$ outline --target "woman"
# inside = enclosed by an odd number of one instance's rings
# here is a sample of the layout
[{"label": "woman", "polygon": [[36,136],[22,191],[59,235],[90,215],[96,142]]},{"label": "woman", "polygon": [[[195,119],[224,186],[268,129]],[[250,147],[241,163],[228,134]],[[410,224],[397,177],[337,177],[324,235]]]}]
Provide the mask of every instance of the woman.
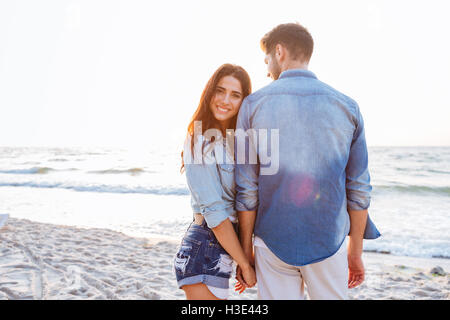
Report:
[{"label": "woman", "polygon": [[228,129],[235,129],[237,115],[243,100],[251,91],[251,81],[246,71],[242,67],[224,63],[213,75],[208,82],[202,94],[199,105],[188,127],[188,132],[182,155],[183,163],[181,168],[185,170],[188,185],[191,193],[191,204],[194,215],[194,219],[183,238],[174,262],[176,276],[179,288],[183,289],[188,300],[228,299],[229,278],[231,277],[233,259],[238,264],[242,271],[246,287],[254,286],[256,279],[255,272],[243,251],[236,232],[237,218],[234,207],[235,193],[233,145],[231,142],[234,137]]}]

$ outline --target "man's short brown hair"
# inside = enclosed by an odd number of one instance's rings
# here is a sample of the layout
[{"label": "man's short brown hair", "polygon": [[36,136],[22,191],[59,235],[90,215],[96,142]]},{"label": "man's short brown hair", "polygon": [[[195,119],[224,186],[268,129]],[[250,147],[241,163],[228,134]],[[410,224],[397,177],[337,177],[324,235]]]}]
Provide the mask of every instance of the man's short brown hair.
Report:
[{"label": "man's short brown hair", "polygon": [[283,45],[288,51],[292,59],[296,60],[300,60],[303,62],[309,62],[313,51],[314,43],[312,37],[306,28],[305,28],[298,23],[289,23],[285,24],[281,24],[277,26],[265,35],[260,42],[261,49],[267,54],[272,54],[277,44]]}]

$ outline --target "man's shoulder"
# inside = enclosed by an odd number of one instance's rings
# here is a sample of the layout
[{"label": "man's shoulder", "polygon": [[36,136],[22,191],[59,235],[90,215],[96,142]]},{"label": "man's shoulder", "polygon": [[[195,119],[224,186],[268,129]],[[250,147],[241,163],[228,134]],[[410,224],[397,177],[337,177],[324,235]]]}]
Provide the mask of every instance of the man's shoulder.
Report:
[{"label": "man's shoulder", "polygon": [[336,89],[328,84],[321,81],[319,81],[324,88],[326,88],[327,92],[329,92],[329,94],[334,96],[340,100],[345,102],[350,106],[353,108],[357,108],[358,106],[357,102],[354,99],[340,91]]},{"label": "man's shoulder", "polygon": [[276,87],[276,81],[273,82],[261,88],[247,96],[245,100],[246,100],[249,102],[254,102],[266,96],[274,93],[275,92],[274,90]]},{"label": "man's shoulder", "polygon": [[257,104],[265,98],[271,96],[291,94],[301,96],[312,96],[316,95],[329,96],[347,105],[352,111],[356,111],[358,109],[358,105],[356,101],[347,95],[336,89],[328,84],[317,79],[308,79],[308,83],[307,88],[296,88],[296,86],[288,84],[289,79],[279,79],[265,86],[246,97],[247,104],[253,105]]},{"label": "man's shoulder", "polygon": [[283,89],[283,84],[281,80],[276,80],[254,92],[245,98],[246,106],[251,112],[257,109],[267,101],[274,101],[270,99],[277,96],[281,94],[287,94]]}]

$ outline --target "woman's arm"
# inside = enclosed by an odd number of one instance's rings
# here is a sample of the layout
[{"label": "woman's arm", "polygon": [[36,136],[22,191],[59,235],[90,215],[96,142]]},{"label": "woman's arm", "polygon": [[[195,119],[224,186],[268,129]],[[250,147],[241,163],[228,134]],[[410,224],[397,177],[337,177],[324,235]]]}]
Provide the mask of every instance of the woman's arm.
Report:
[{"label": "woman's arm", "polygon": [[226,250],[242,269],[245,282],[252,287],[256,282],[256,278],[255,273],[241,246],[237,235],[228,216],[225,203],[222,197],[223,190],[216,163],[207,161],[196,163],[194,162],[189,147],[185,147],[184,151],[185,161],[185,169],[188,186],[195,203],[194,213],[198,213],[202,214],[208,226],[214,233],[222,247]]},{"label": "woman's arm", "polygon": [[240,242],[232,224],[230,220],[227,218],[217,226],[211,229],[221,245],[231,256],[236,262],[241,269],[244,277],[245,282],[250,288],[256,284],[256,276],[254,271],[247,256],[244,252],[241,246]]},{"label": "woman's arm", "polygon": [[[206,221],[208,227],[212,229],[228,218],[227,208],[222,197],[223,191],[220,178],[218,171],[217,164],[211,161],[213,157],[210,152],[198,157],[203,157],[199,163],[196,163],[192,154],[189,143],[185,143],[184,154],[184,162],[187,184],[193,200],[192,205],[193,212],[202,214]],[[197,140],[198,148],[203,150],[205,148],[201,135]]]}]

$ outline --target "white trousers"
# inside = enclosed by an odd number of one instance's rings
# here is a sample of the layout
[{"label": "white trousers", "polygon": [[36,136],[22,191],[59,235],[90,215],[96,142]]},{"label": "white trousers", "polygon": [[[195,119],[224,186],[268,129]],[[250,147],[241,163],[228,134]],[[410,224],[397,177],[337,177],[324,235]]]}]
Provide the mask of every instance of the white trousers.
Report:
[{"label": "white trousers", "polygon": [[[305,284],[309,299],[316,300],[344,300],[348,299],[348,272],[347,249],[346,241],[345,240],[340,249],[332,256],[322,261],[304,266],[298,267],[287,264],[274,255],[264,244],[258,246],[255,240],[255,268],[257,279],[258,299],[263,300],[304,300],[305,296],[304,292]],[[261,239],[258,239],[258,243],[262,243]]]}]

